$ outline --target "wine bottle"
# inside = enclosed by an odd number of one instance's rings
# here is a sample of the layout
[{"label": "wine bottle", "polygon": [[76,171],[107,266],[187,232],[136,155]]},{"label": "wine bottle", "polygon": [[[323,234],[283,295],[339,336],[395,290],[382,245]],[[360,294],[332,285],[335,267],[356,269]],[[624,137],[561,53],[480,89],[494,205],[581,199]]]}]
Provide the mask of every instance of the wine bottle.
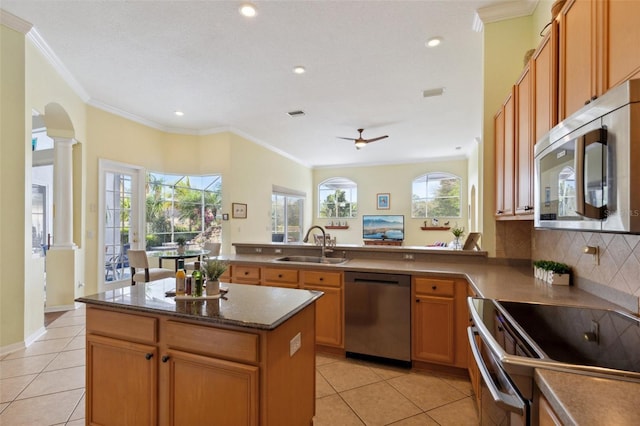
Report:
[{"label": "wine bottle", "polygon": [[197,260],[194,264],[194,270],[192,274],[192,278],[193,294],[196,297],[202,297],[203,293],[203,283],[204,285],[202,273],[200,269],[200,262]]},{"label": "wine bottle", "polygon": [[176,295],[180,296],[185,295],[185,281],[186,275],[184,269],[184,259],[178,259],[178,269],[176,273]]}]

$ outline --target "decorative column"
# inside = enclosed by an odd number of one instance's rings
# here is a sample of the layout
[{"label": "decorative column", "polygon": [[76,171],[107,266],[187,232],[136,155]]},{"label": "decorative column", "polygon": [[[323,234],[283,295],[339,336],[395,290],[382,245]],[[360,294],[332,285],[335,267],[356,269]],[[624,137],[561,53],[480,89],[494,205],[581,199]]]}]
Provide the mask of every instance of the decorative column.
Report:
[{"label": "decorative column", "polygon": [[53,172],[54,178],[54,202],[53,233],[54,239],[52,249],[77,248],[73,241],[73,176],[72,145],[76,143],[75,139],[67,138],[54,137],[54,168]]}]

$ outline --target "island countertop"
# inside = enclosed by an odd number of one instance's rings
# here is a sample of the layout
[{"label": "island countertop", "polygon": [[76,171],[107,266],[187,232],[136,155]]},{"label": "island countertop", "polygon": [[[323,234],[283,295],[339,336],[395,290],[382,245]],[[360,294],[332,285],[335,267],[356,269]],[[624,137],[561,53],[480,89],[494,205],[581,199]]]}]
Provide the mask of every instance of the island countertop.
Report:
[{"label": "island countertop", "polygon": [[319,291],[224,283],[220,286],[228,288],[228,292],[218,299],[175,300],[171,297],[166,297],[165,292],[175,290],[175,279],[169,279],[117,289],[79,298],[75,301],[92,306],[102,306],[153,314],[162,314],[220,325],[269,330],[274,329],[324,294]]}]

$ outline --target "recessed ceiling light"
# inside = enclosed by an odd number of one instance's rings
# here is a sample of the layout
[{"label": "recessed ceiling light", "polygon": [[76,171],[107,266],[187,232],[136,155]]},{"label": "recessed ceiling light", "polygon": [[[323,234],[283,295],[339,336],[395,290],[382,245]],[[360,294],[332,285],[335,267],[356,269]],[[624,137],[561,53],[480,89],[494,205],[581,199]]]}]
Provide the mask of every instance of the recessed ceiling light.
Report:
[{"label": "recessed ceiling light", "polygon": [[424,44],[428,47],[435,47],[441,44],[441,43],[443,39],[440,37],[433,37],[429,39],[428,39],[426,43]]},{"label": "recessed ceiling light", "polygon": [[455,150],[460,150],[463,148],[461,146],[457,146],[456,145]]},{"label": "recessed ceiling light", "polygon": [[306,70],[304,66],[296,66],[293,68],[293,72],[296,74],[303,74],[307,71]]},{"label": "recessed ceiling light", "polygon": [[184,114],[184,112],[182,111],[176,110],[175,113],[176,116],[183,116]]},{"label": "recessed ceiling light", "polygon": [[242,15],[246,17],[252,17],[256,16],[257,12],[256,8],[253,4],[249,3],[245,3],[241,5],[239,10]]}]

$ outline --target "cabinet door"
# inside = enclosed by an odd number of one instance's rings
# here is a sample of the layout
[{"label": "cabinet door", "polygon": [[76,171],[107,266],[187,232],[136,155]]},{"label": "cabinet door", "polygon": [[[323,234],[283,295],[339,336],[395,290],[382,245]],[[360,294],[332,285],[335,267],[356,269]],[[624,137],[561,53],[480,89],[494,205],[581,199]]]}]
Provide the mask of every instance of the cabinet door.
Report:
[{"label": "cabinet door", "polygon": [[562,426],[562,422],[558,418],[556,414],[544,396],[540,395],[539,400],[539,426]]},{"label": "cabinet door", "polygon": [[607,79],[604,84],[605,90],[615,86],[630,78],[640,78],[640,55],[637,50],[640,45],[640,1],[631,1],[609,0],[605,2],[604,14],[605,18],[604,30],[605,34],[604,41],[604,54]]},{"label": "cabinet door", "polygon": [[157,347],[133,343],[127,341],[92,335],[87,335],[87,376],[86,380],[87,404],[87,424],[108,426],[131,425],[157,425],[157,397],[158,375]]},{"label": "cabinet door", "polygon": [[553,20],[549,33],[547,34],[534,54],[531,65],[533,85],[533,110],[532,121],[534,125],[533,143],[539,140],[557,124],[557,84],[558,78],[557,51],[558,35],[557,22]]},{"label": "cabinet door", "polygon": [[560,38],[559,53],[560,85],[559,106],[560,120],[564,119],[585,105],[593,96],[597,95],[596,78],[597,61],[596,26],[596,0],[570,0],[560,13],[559,26]]},{"label": "cabinet door", "polygon": [[299,280],[299,271],[295,269],[277,268],[262,268],[261,274],[262,278],[262,285],[291,288],[298,288]]},{"label": "cabinet door", "polygon": [[169,369],[169,407],[170,425],[254,425],[258,425],[258,389],[259,367],[178,351],[169,351],[163,359],[163,368]]},{"label": "cabinet door", "polygon": [[516,166],[515,171],[515,198],[516,214],[533,214],[533,152],[534,142],[532,132],[532,88],[530,64],[525,69],[520,79],[515,86],[516,120],[516,143],[515,162]]},{"label": "cabinet door", "polygon": [[260,266],[233,265],[232,272],[232,282],[242,284],[253,284],[255,285],[260,284]]},{"label": "cabinet door", "polygon": [[344,321],[343,308],[343,293],[342,288],[328,287],[304,284],[303,288],[309,290],[316,290],[324,292],[324,295],[316,301],[315,327],[316,331],[316,343],[318,344],[336,347],[343,348],[343,325]]},{"label": "cabinet door", "polygon": [[455,358],[454,347],[455,334],[454,327],[454,298],[447,298],[415,295],[412,328],[412,358],[416,360],[452,364]]},{"label": "cabinet door", "polygon": [[496,170],[496,217],[512,216],[514,211],[514,169],[515,133],[514,110],[514,103],[513,94],[510,93],[503,106],[494,119],[495,143],[496,162],[495,166]]}]

